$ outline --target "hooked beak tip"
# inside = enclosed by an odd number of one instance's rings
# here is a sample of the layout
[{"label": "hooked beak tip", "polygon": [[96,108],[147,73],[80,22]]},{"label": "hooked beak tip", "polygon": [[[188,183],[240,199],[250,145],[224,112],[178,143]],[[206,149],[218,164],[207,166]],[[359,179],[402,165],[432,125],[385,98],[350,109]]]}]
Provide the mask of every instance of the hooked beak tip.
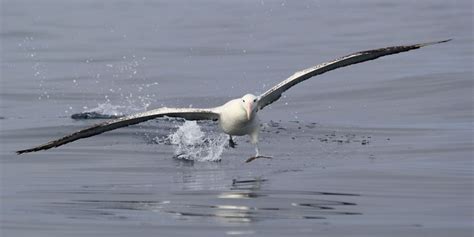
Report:
[{"label": "hooked beak tip", "polygon": [[247,112],[247,119],[250,120],[252,111],[251,110],[251,106],[249,105],[246,112]]}]

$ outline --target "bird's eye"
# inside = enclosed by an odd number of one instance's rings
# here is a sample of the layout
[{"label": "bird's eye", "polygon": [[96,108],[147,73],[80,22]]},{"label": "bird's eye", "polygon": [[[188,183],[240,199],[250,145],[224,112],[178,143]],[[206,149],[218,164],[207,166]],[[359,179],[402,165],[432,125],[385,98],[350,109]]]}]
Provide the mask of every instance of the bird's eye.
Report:
[{"label": "bird's eye", "polygon": [[257,100],[258,99],[254,99],[253,102],[256,102]]},{"label": "bird's eye", "polygon": [[242,101],[245,103],[245,100]]}]

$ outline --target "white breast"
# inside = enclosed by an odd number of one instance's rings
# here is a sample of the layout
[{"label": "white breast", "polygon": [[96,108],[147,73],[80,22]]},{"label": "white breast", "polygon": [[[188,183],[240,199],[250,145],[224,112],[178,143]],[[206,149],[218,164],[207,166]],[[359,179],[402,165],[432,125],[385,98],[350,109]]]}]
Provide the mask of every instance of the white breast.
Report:
[{"label": "white breast", "polygon": [[250,120],[247,119],[247,115],[245,110],[242,106],[239,99],[235,99],[230,101],[223,105],[220,109],[220,116],[219,123],[224,132],[230,135],[235,135],[239,136],[246,135],[252,133],[256,129],[258,129],[258,119],[256,115]]}]

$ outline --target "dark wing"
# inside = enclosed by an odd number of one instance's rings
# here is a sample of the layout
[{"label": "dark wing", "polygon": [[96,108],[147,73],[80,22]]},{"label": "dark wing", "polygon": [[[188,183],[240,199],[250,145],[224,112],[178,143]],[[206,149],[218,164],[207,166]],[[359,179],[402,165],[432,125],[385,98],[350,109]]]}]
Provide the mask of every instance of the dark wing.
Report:
[{"label": "dark wing", "polygon": [[63,137],[49,142],[45,144],[28,149],[18,151],[15,153],[19,154],[44,150],[60,146],[74,141],[80,139],[89,137],[119,128],[140,123],[149,120],[160,117],[177,117],[189,120],[215,120],[219,119],[219,115],[218,108],[205,109],[183,108],[160,108],[154,110],[148,111],[103,122]]},{"label": "dark wing", "polygon": [[434,44],[442,43],[450,41],[451,39],[446,40],[426,43],[410,45],[389,47],[365,51],[354,53],[329,62],[323,63],[310,68],[299,71],[259,96],[259,110],[279,99],[284,92],[293,86],[314,76],[339,68],[371,60],[377,59],[377,58],[393,54],[404,52],[415,49]]}]

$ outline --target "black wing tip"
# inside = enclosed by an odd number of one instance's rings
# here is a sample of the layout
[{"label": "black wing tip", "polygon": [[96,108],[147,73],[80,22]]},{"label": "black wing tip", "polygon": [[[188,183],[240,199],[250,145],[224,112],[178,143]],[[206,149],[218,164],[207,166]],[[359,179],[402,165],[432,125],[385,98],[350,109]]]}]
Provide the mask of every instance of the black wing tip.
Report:
[{"label": "black wing tip", "polygon": [[32,152],[32,151],[28,149],[26,150],[19,150],[15,152],[17,155],[21,155],[22,154]]},{"label": "black wing tip", "polygon": [[22,155],[20,154],[35,152],[39,150],[35,148],[32,148],[30,149],[19,150],[15,152],[17,155]]},{"label": "black wing tip", "polygon": [[29,148],[30,149],[19,150],[15,152],[18,156],[19,155],[26,153],[30,153],[39,151],[44,150],[50,149],[52,147],[47,148],[40,146],[39,147]]},{"label": "black wing tip", "polygon": [[439,41],[436,41],[424,43],[418,44],[419,47],[421,47],[437,44],[444,43],[454,40],[452,38],[448,39]]},{"label": "black wing tip", "polygon": [[445,40],[439,41],[438,42],[438,43],[442,43],[452,41],[453,39],[454,38],[450,38]]}]

